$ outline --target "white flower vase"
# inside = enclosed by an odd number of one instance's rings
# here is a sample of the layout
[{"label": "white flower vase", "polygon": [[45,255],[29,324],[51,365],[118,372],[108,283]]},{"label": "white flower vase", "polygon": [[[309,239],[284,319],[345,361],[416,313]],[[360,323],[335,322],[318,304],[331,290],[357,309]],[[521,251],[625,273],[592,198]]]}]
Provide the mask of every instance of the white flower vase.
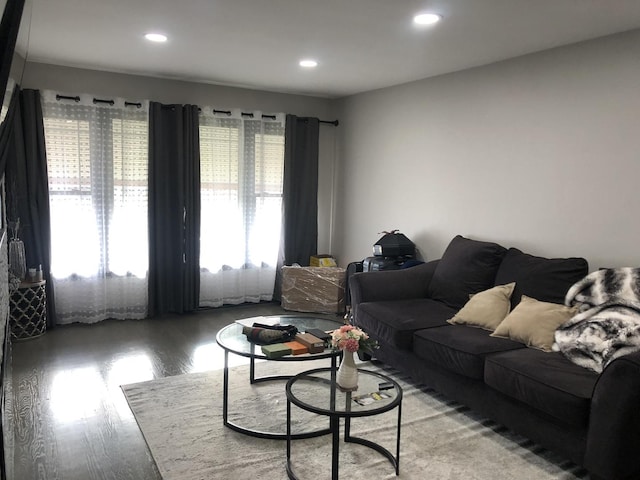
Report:
[{"label": "white flower vase", "polygon": [[343,357],[336,375],[336,382],[342,391],[354,391],[358,389],[358,370],[355,364],[354,353],[344,349],[343,353]]}]

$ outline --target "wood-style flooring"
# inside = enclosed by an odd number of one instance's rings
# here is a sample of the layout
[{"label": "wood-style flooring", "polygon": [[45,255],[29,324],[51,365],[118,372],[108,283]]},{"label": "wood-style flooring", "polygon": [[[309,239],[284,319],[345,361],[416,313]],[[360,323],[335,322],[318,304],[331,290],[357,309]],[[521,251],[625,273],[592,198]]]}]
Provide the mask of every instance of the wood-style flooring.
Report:
[{"label": "wood-style flooring", "polygon": [[[223,368],[223,351],[214,340],[219,329],[239,318],[285,313],[279,305],[269,303],[207,310],[188,315],[168,316],[158,319],[123,321],[110,320],[91,325],[76,324],[57,327],[41,337],[12,344],[11,385],[6,406],[15,436],[13,463],[8,459],[8,479],[77,480],[111,479],[159,480],[160,476],[119,385],[174,375]],[[241,362],[245,359],[231,355],[230,360]]]}]

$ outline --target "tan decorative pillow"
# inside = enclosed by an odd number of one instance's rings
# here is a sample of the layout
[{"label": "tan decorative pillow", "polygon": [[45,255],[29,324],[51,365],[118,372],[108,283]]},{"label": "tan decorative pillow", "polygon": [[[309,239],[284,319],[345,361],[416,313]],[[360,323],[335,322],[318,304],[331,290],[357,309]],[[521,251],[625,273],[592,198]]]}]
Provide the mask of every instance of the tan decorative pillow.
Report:
[{"label": "tan decorative pillow", "polygon": [[574,307],[570,308],[560,304],[544,302],[523,295],[520,302],[495,330],[490,336],[507,338],[550,353],[554,338],[555,330],[561,325],[575,315],[578,310]]},{"label": "tan decorative pillow", "polygon": [[493,331],[503,320],[509,314],[510,308],[510,298],[515,286],[515,282],[508,284],[494,287],[471,296],[471,297],[461,310],[452,318],[448,322],[452,324],[463,324],[482,328],[486,330]]}]

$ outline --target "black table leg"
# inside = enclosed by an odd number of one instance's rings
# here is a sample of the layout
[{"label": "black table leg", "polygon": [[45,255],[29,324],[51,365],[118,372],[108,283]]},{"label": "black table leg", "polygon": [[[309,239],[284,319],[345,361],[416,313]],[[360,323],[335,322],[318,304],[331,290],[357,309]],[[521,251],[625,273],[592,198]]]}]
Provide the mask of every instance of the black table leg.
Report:
[{"label": "black table leg", "polygon": [[339,453],[340,433],[339,428],[340,416],[331,416],[330,419],[332,434],[332,480],[338,480],[339,476]]},{"label": "black table leg", "polygon": [[[343,441],[348,442],[351,436],[350,433],[350,429],[351,417],[346,415],[345,420],[344,439],[345,440]],[[350,412],[351,410],[352,392],[347,392],[346,395],[346,403],[345,408],[346,412]]]},{"label": "black table leg", "polygon": [[401,428],[401,416],[402,402],[400,402],[398,406],[398,414],[397,431],[397,435],[396,458],[396,465],[395,463],[396,471],[396,476],[400,475],[399,474],[400,451]]},{"label": "black table leg", "polygon": [[255,380],[255,356],[254,358],[255,350],[255,346],[252,342],[251,346],[250,367],[250,384],[252,384],[256,383]]},{"label": "black table leg", "polygon": [[286,456],[287,464],[290,465],[291,451],[291,403],[289,399],[287,399],[287,406],[286,413],[287,417],[286,426],[287,445],[286,452]]},{"label": "black table leg", "polygon": [[223,423],[225,426],[228,425],[228,385],[229,381],[228,360],[228,352],[225,348],[224,355],[223,383]]}]

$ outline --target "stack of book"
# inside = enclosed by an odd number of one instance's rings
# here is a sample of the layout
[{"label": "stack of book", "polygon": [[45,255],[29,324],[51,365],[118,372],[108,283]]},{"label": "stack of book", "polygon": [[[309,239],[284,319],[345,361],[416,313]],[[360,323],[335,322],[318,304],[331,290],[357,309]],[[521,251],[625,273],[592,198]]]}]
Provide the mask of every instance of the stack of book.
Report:
[{"label": "stack of book", "polygon": [[331,337],[327,333],[317,329],[310,329],[305,332],[297,334],[294,340],[288,342],[265,345],[261,347],[263,354],[269,359],[276,359],[288,355],[298,355],[308,353],[312,354],[321,353],[325,350]]}]

